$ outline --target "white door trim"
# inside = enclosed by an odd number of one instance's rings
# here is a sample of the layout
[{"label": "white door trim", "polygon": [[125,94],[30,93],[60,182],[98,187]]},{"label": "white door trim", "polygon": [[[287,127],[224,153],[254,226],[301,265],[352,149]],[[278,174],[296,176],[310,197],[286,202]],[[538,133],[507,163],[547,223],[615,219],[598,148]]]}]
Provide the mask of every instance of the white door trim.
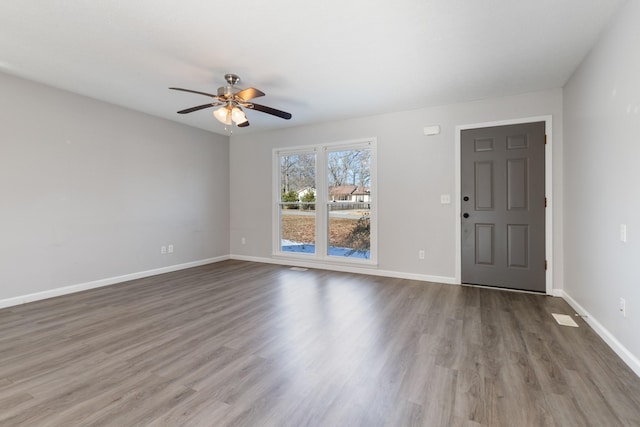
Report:
[{"label": "white door trim", "polygon": [[545,150],[545,195],[547,199],[547,208],[545,212],[545,258],[548,262],[545,279],[546,283],[546,295],[553,295],[553,220],[552,151],[552,115],[530,117],[499,121],[460,125],[456,126],[455,137],[455,207],[456,223],[455,235],[456,241],[455,282],[461,285],[461,224],[460,220],[461,210],[460,198],[461,194],[461,130],[498,126],[536,122],[544,121],[547,138]]}]

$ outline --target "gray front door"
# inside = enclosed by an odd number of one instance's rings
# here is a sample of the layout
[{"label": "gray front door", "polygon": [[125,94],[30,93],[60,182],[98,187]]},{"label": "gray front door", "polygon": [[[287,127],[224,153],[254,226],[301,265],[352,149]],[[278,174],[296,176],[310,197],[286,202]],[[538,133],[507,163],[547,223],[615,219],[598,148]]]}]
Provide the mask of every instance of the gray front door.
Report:
[{"label": "gray front door", "polygon": [[545,292],[545,161],[545,122],[536,122],[465,130],[461,131],[461,177],[462,283],[493,286],[524,290]]}]

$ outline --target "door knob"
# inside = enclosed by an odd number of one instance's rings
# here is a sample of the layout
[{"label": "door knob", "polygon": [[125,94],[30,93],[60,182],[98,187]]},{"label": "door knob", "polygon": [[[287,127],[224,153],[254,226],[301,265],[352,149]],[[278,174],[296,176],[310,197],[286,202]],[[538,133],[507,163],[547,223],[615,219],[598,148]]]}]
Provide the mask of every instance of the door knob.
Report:
[{"label": "door knob", "polygon": [[463,216],[465,219],[468,218],[469,218],[469,214],[468,213],[464,213]]},{"label": "door knob", "polygon": [[465,201],[469,201],[469,196],[464,196],[463,199]]}]

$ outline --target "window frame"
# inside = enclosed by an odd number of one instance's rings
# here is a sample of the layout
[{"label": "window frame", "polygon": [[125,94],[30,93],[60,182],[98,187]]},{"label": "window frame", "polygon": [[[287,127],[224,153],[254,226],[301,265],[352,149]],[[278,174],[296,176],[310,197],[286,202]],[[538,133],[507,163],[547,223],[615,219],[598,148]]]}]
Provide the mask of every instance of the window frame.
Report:
[{"label": "window frame", "polygon": [[[272,257],[294,260],[318,262],[332,264],[344,264],[362,266],[377,266],[378,262],[377,234],[377,219],[378,215],[377,206],[378,193],[377,186],[377,140],[374,136],[355,140],[313,144],[313,145],[277,148],[272,151],[273,164],[272,229]],[[368,148],[371,156],[370,163],[370,246],[368,259],[328,255],[328,203],[330,202],[328,192],[328,151],[341,151]],[[315,228],[315,254],[286,252],[281,250],[281,219],[280,215],[281,195],[281,181],[280,158],[284,155],[295,155],[298,154],[315,154],[316,195],[315,210],[316,215]]]}]

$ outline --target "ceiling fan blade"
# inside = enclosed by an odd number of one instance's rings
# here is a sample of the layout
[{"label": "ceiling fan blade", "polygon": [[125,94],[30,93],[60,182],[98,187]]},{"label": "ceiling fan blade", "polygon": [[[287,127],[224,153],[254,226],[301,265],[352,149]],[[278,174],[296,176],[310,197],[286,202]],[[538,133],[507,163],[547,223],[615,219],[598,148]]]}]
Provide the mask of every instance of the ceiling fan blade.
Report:
[{"label": "ceiling fan blade", "polygon": [[220,105],[223,103],[207,103],[209,104],[205,104],[193,107],[178,111],[177,113],[180,114],[185,114],[201,110],[204,109]]},{"label": "ceiling fan blade", "polygon": [[246,104],[246,108],[248,108],[263,112],[269,114],[288,120],[293,116],[289,113],[269,107],[254,103]]},{"label": "ceiling fan blade", "polygon": [[218,96],[213,94],[197,91],[188,89],[171,87],[168,89],[181,91],[199,94],[212,97],[214,98],[218,98]]},{"label": "ceiling fan blade", "polygon": [[237,127],[248,127],[250,123],[248,122],[250,121],[245,121],[247,122],[244,122],[240,124],[237,125]]},{"label": "ceiling fan blade", "polygon": [[257,89],[251,87],[246,89],[244,89],[234,95],[244,101],[247,101],[254,98],[263,96],[266,94],[261,91]]}]

